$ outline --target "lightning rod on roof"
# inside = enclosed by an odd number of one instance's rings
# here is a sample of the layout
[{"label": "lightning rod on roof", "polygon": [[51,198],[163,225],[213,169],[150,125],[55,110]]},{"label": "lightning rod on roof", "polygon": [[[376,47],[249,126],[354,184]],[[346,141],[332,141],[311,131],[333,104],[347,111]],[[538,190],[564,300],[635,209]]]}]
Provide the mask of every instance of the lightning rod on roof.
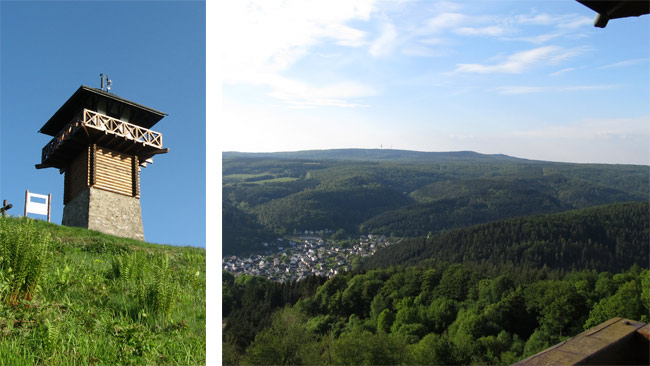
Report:
[{"label": "lightning rod on roof", "polygon": [[[101,75],[100,73],[101,85],[101,90],[106,91],[110,91],[112,82],[109,78],[108,75],[106,75],[102,73]],[[105,83],[106,81],[106,85]]]}]

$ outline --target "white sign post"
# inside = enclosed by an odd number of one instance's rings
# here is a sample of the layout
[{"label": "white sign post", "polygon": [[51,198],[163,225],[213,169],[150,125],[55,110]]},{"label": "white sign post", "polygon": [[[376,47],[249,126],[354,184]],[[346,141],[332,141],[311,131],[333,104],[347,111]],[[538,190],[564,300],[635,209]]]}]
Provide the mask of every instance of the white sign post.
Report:
[{"label": "white sign post", "polygon": [[[24,216],[27,216],[28,213],[43,215],[47,215],[47,221],[50,222],[51,200],[51,193],[46,195],[31,193],[26,189],[25,202],[25,209]],[[38,202],[31,200],[34,198],[41,200],[45,200],[45,202]]]}]

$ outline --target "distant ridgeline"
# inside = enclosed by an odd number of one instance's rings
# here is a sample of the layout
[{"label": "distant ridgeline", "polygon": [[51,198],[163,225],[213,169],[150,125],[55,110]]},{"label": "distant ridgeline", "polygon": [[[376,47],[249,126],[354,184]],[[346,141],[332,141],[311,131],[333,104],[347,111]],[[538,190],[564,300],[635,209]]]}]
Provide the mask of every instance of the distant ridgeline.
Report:
[{"label": "distant ridgeline", "polygon": [[[352,237],[368,233],[402,237],[430,236],[442,231],[521,216],[556,213],[600,205],[632,201],[647,202],[650,195],[649,166],[557,163],[520,159],[503,155],[485,155],[472,152],[457,152],[439,153],[392,150],[343,149],[278,153],[243,153],[227,152],[223,154],[223,205],[224,255],[249,253],[261,249],[261,243],[276,236],[311,230],[343,230]],[[524,256],[532,255],[531,260],[537,260],[531,248]],[[646,207],[646,235],[647,239],[647,211]]]}]

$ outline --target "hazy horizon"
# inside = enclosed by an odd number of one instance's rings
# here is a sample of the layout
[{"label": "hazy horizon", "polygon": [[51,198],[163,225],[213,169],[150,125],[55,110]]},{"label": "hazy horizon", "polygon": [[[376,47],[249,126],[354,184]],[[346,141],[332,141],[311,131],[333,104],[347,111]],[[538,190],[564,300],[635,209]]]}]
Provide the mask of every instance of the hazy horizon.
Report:
[{"label": "hazy horizon", "polygon": [[617,163],[608,163],[592,161],[591,162],[566,161],[534,159],[529,157],[498,153],[484,153],[479,151],[469,150],[459,150],[437,151],[414,150],[408,149],[382,148],[369,148],[352,147],[348,148],[328,148],[318,149],[290,150],[266,151],[242,151],[234,150],[222,151],[222,154],[228,153],[249,154],[271,154],[294,153],[313,151],[317,151],[346,150],[387,150],[402,151],[426,153],[449,153],[470,152],[485,155],[500,155],[525,160],[562,163],[587,164],[597,164],[620,165],[627,165],[650,166],[650,164]]},{"label": "hazy horizon", "polygon": [[220,117],[221,150],[250,151],[291,151],[332,148],[391,148],[421,151],[479,151],[486,154],[503,154],[537,160],[650,165],[649,17],[645,16],[611,20],[605,29],[593,27],[594,11],[575,1],[534,2],[530,1],[451,2],[387,1],[359,0],[301,5],[301,1],[233,2],[223,5],[222,33],[227,35],[217,49],[223,50],[223,108]]}]

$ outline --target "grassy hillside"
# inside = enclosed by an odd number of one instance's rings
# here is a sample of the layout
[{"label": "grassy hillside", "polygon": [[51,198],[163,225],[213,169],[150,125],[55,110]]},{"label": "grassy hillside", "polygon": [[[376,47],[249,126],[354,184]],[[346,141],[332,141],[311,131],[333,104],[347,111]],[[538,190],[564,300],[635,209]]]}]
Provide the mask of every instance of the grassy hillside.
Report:
[{"label": "grassy hillside", "polygon": [[156,245],[107,235],[79,228],[70,228],[24,218],[2,218],[0,222],[0,336],[0,365],[138,365],[142,364],[193,365],[205,364],[206,347],[205,334],[205,294],[206,276],[205,249]]}]

